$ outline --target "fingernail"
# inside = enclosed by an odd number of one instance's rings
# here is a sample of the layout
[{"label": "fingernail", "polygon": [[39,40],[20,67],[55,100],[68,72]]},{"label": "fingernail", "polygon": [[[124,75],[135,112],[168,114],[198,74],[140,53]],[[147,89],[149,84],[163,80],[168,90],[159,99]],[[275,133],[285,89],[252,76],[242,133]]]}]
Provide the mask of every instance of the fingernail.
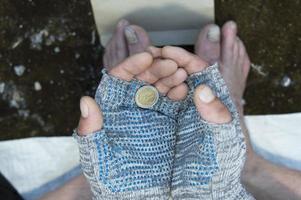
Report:
[{"label": "fingernail", "polygon": [[83,118],[87,118],[89,114],[89,111],[88,106],[84,99],[82,98],[80,101],[80,107],[81,115]]},{"label": "fingernail", "polygon": [[210,40],[208,41],[215,42],[219,42],[220,40],[220,28],[216,25],[212,26],[211,26],[208,31],[207,38]]},{"label": "fingernail", "polygon": [[212,91],[208,86],[204,86],[200,91],[199,96],[199,98],[202,102],[207,104],[212,102],[215,98],[215,96]]},{"label": "fingernail", "polygon": [[130,27],[126,27],[125,30],[125,35],[129,44],[135,44],[139,41],[138,40],[136,33],[134,29]]}]

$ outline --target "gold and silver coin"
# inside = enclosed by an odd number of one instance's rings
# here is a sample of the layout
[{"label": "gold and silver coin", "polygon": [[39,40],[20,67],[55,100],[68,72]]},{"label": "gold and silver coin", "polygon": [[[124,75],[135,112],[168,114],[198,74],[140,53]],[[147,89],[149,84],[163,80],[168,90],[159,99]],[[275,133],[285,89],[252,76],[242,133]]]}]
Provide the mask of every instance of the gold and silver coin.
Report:
[{"label": "gold and silver coin", "polygon": [[137,92],[136,93],[135,97],[135,101],[138,106],[142,108],[149,108],[156,104],[159,98],[159,94],[156,88],[152,86],[144,86],[140,88],[139,88]]}]

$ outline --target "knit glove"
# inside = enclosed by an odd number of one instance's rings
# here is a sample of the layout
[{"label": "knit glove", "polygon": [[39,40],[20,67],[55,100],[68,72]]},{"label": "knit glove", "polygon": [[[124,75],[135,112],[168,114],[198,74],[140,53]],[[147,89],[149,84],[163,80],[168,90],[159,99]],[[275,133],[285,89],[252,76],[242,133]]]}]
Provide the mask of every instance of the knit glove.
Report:
[{"label": "knit glove", "polygon": [[[186,108],[179,114],[178,121],[179,128],[177,133],[175,159],[172,181],[172,195],[174,199],[220,199],[225,200],[252,199],[252,197],[244,188],[240,182],[240,174],[243,167],[246,155],[246,145],[244,140],[244,136],[240,127],[239,116],[234,103],[231,99],[230,94],[222,77],[218,68],[218,63],[207,68],[203,71],[190,76],[187,81],[190,89],[190,93],[186,102]],[[224,104],[228,109],[232,116],[232,121],[226,124],[216,124],[205,121],[199,114],[193,101],[193,93],[197,87],[202,84],[209,86],[215,94]]]},{"label": "knit glove", "polygon": [[102,111],[104,119],[104,125],[102,129],[86,136],[79,136],[75,131],[74,136],[79,144],[80,160],[83,172],[90,184],[93,195],[93,199],[105,200],[118,199],[124,200],[147,199],[151,200],[156,199],[169,199],[172,169],[172,165],[174,156],[175,134],[177,126],[176,121],[177,115],[179,111],[180,103],[172,101],[165,97],[159,96],[157,103],[149,108],[145,109],[138,107],[135,101],[135,97],[137,90],[147,84],[141,81],[135,80],[127,82],[109,75],[104,71],[104,75],[95,95],[95,99]]}]

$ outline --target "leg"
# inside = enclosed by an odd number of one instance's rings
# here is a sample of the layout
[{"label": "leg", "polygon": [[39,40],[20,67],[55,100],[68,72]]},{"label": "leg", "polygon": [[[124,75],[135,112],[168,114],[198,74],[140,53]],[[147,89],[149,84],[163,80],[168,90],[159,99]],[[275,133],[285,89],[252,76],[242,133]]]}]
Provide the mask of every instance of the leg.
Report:
[{"label": "leg", "polygon": [[[283,167],[277,166],[255,154],[250,144],[249,135],[244,122],[243,109],[241,102],[249,69],[250,62],[247,53],[243,44],[236,36],[237,28],[235,22],[228,22],[223,26],[222,33],[222,37],[220,37],[220,29],[215,25],[208,25],[200,34],[195,50],[197,55],[209,62],[218,62],[222,63],[221,68],[221,72],[228,86],[234,100],[240,111],[241,124],[244,132],[247,144],[247,158],[244,169],[242,173],[242,181],[250,192],[258,199],[301,199],[301,190],[299,186],[301,185],[301,172]],[[238,61],[235,63],[231,63],[233,59],[230,57],[235,57]],[[234,53],[234,46],[239,46],[239,50]],[[206,53],[211,51],[211,54]]]},{"label": "leg", "polygon": [[[179,66],[183,66],[189,76],[187,81],[191,91],[187,101],[186,109],[180,115],[178,119],[178,126],[175,161],[173,174],[172,187],[172,196],[177,199],[254,199],[241,184],[240,178],[246,154],[246,146],[239,122],[239,116],[235,105],[231,99],[230,94],[216,64],[209,67],[202,65],[203,61],[198,57],[178,47],[164,47],[162,51],[163,57],[175,60]],[[222,101],[218,100],[219,97]]]},{"label": "leg", "polygon": [[[118,23],[113,37],[106,47],[106,52],[104,56],[104,63],[108,70],[124,61],[129,56],[144,51],[150,44],[149,39],[145,31],[141,28],[130,24],[127,21],[123,20]],[[159,80],[160,72],[162,67],[161,66],[146,72],[142,72],[139,79],[152,82],[157,80],[156,84],[159,91],[166,94],[171,99],[176,100],[180,100],[186,97],[187,91],[187,86],[182,83],[186,78],[187,75],[178,70],[169,76]],[[89,183],[87,182],[85,177],[82,175],[67,183],[63,187],[51,192],[42,198],[49,199],[91,199],[92,196]],[[78,129],[83,133],[89,133],[101,129],[100,124],[102,124],[102,117],[98,111],[99,110],[95,103],[91,98],[86,97],[82,99],[80,104],[83,116],[79,123]],[[87,110],[91,111],[87,114],[85,114]],[[165,71],[168,75],[171,72]],[[180,78],[182,81],[179,82]]]},{"label": "leg", "polygon": [[[138,109],[131,104],[132,98],[127,101],[118,101],[120,95],[111,92],[122,82],[108,76],[112,76],[125,81],[119,92],[123,93],[124,86],[130,84],[130,90],[128,94],[131,97],[132,86],[137,87],[132,81],[135,78],[156,86],[160,93],[168,97],[173,100],[179,100],[186,97],[187,89],[182,87],[187,75],[184,70],[178,70],[176,63],[168,59],[163,59],[149,60],[149,54],[143,53],[132,52],[133,46],[129,50],[130,57],[123,60],[116,66],[106,66],[109,70],[108,75],[104,75],[102,82],[96,96],[99,101],[99,105],[102,107],[103,115],[95,103],[91,98],[85,97],[81,99],[81,105],[82,117],[79,123],[78,132],[79,134],[88,138],[95,137],[88,134],[102,128],[102,124],[113,119],[113,122],[108,122],[100,132],[96,132],[95,136],[103,138],[110,137],[108,147],[103,146],[102,142],[97,139],[96,143],[101,143],[99,148],[110,149],[105,151],[112,152],[113,157],[123,153],[121,161],[118,159],[113,162],[106,156],[102,157],[104,150],[100,151],[99,160],[98,164],[92,166],[104,165],[104,162],[114,166],[108,168],[113,175],[107,175],[100,170],[100,183],[94,184],[94,195],[99,196],[108,195],[107,197],[115,196],[119,198],[120,192],[124,192],[123,198],[135,198],[134,195],[142,195],[148,199],[151,194],[155,199],[165,199],[164,191],[169,188],[165,184],[168,178],[163,178],[164,184],[159,181],[162,173],[167,171],[168,166],[158,167],[158,159],[153,159],[151,156],[162,156],[161,165],[170,155],[167,150],[171,148],[172,141],[162,146],[158,146],[161,142],[172,139],[173,135],[164,135],[172,133],[174,125],[171,123],[164,122],[163,118],[167,119],[169,114],[165,111],[177,102],[166,104],[167,106],[145,110]],[[135,139],[140,134],[139,127],[133,128],[138,121],[142,128],[148,124],[160,128],[160,134],[156,133],[157,128],[153,128],[148,131],[146,130],[144,138],[153,145],[144,145],[139,148],[133,144],[145,139]],[[120,122],[128,121],[128,126],[122,128],[128,130],[129,134],[133,134],[132,139],[128,138],[126,132],[119,136],[120,129],[118,128],[119,118],[124,118]],[[125,31],[132,29],[131,33],[126,33],[126,41],[130,35],[129,45],[133,45],[134,38],[137,30],[135,26],[128,26]],[[91,175],[90,170],[94,171],[90,166],[86,167],[84,162],[83,166],[89,179],[94,179],[90,182],[95,183],[95,177]],[[144,184],[147,189],[152,189],[153,184],[159,184],[162,188],[158,187],[155,193],[148,192],[154,190],[144,190]],[[119,109],[126,109],[117,115],[114,114],[120,112],[114,107],[120,104],[125,104]],[[140,185],[140,192],[130,194],[128,189],[134,188],[135,192]],[[150,117],[146,122],[141,112],[145,112]],[[146,155],[142,152],[138,152],[140,148],[147,149],[148,154]],[[151,115],[158,115],[159,120],[153,121]],[[115,165],[119,165],[121,162],[125,163],[119,166],[117,171],[114,171]],[[126,186],[119,187],[120,182],[126,181]],[[143,160],[143,155],[150,156],[150,160]],[[159,142],[155,142],[157,136],[163,137]],[[105,85],[111,82],[115,82],[109,88]],[[124,161],[127,157],[129,157],[130,165]],[[142,158],[139,162],[136,157],[141,154]],[[152,151],[164,151],[155,154],[151,154]],[[90,147],[85,150],[81,147],[82,152],[89,151]],[[135,173],[130,176],[132,166]],[[157,113],[153,113],[153,109],[159,109]],[[171,128],[172,130],[164,132],[166,128]],[[150,175],[148,170],[154,168]],[[154,163],[148,167],[148,162]],[[98,167],[103,170],[108,167]],[[132,109],[127,111],[127,106]],[[113,101],[107,101],[113,97]],[[92,126],[92,124],[98,124],[98,126]],[[79,142],[82,146],[81,137]],[[181,94],[175,91],[180,91],[181,88]],[[88,155],[83,152],[81,155]],[[124,176],[126,179],[119,179]],[[101,132],[109,130],[107,133]],[[99,189],[98,184],[102,185]],[[83,156],[82,160],[87,158]],[[150,177],[154,176],[155,180]],[[110,110],[111,103],[113,105]],[[138,131],[137,133],[130,131]],[[145,177],[141,176],[145,173]],[[160,193],[160,197],[156,196]],[[129,167],[129,170],[124,168]],[[125,147],[123,143],[126,143]],[[98,176],[96,176],[98,182]]]},{"label": "leg", "polygon": [[92,195],[90,190],[90,186],[83,174],[79,176],[77,177],[76,177],[60,188],[56,190],[49,193],[40,199],[43,200],[90,200],[92,199]]}]

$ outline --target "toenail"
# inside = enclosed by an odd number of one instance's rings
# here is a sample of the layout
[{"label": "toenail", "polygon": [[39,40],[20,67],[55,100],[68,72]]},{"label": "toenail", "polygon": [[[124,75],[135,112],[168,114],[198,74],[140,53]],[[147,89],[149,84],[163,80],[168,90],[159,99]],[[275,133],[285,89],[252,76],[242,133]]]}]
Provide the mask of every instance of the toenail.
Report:
[{"label": "toenail", "polygon": [[138,40],[135,30],[130,27],[126,27],[125,30],[125,35],[129,44],[135,44],[139,41]]},{"label": "toenail", "polygon": [[212,91],[208,86],[204,86],[200,89],[199,94],[199,96],[198,94],[200,100],[205,103],[209,103],[213,101],[215,98],[215,96]]},{"label": "toenail", "polygon": [[149,108],[155,105],[157,102],[159,98],[159,94],[157,89],[155,87],[151,86],[144,86],[140,88],[139,88],[137,92],[136,91],[135,101],[137,105],[141,108]]},{"label": "toenail", "polygon": [[220,40],[220,28],[216,25],[214,25],[209,28],[207,36],[210,41],[213,42],[219,42]]},{"label": "toenail", "polygon": [[232,30],[236,29],[237,27],[236,23],[234,21],[230,21],[229,24],[229,28],[230,26]]},{"label": "toenail", "polygon": [[123,19],[122,19],[118,22],[117,26],[120,26],[118,27],[129,24],[129,22],[127,20]]}]

